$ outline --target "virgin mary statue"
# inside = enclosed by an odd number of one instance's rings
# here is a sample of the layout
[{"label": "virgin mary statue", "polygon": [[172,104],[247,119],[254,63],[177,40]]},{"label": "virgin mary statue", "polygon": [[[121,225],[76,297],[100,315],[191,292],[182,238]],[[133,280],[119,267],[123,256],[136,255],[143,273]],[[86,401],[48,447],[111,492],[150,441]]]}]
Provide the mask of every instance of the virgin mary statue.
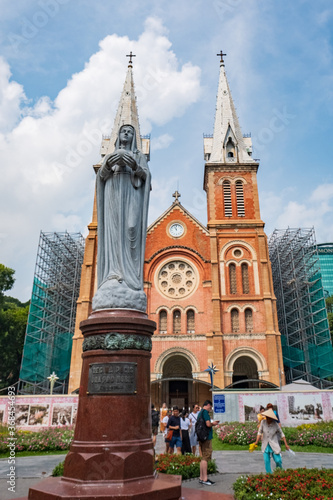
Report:
[{"label": "virgin mary statue", "polygon": [[98,241],[97,270],[98,288],[93,300],[93,310],[121,308],[139,310],[145,312],[146,308],[146,296],[143,290],[143,269],[146,237],[148,206],[151,181],[150,173],[145,156],[137,149],[135,128],[131,125],[122,125],[119,130],[114,152],[105,156],[103,163],[97,175],[97,207]]}]

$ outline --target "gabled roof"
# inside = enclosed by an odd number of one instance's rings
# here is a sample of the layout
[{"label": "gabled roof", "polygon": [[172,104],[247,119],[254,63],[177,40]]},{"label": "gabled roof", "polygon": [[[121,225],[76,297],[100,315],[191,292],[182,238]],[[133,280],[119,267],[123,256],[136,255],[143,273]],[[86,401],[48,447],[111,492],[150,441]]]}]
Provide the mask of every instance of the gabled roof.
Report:
[{"label": "gabled roof", "polygon": [[209,232],[206,226],[205,226],[199,221],[187,210],[182,206],[177,198],[172,204],[166,211],[147,228],[147,234],[152,233],[156,227],[160,225],[163,220],[175,210],[179,210],[184,214],[186,218],[190,219],[203,233],[209,235]]}]

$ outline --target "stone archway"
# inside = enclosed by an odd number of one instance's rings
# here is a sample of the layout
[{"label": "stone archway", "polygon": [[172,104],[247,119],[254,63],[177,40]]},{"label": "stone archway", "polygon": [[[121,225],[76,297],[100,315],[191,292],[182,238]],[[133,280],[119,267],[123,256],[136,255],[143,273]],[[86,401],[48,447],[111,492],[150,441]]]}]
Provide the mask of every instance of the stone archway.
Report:
[{"label": "stone archway", "polygon": [[236,359],[233,365],[233,376],[232,381],[233,383],[242,381],[242,383],[237,385],[237,389],[244,388],[250,388],[255,387],[255,383],[250,381],[254,379],[257,380],[258,378],[258,369],[256,363],[252,357],[246,356],[241,356]]},{"label": "stone archway", "polygon": [[181,354],[174,354],[166,359],[163,365],[162,374],[162,393],[164,393],[168,406],[174,406],[176,405],[180,408],[187,408],[191,400],[192,388],[193,384],[192,380],[192,367],[190,362],[186,357]]}]

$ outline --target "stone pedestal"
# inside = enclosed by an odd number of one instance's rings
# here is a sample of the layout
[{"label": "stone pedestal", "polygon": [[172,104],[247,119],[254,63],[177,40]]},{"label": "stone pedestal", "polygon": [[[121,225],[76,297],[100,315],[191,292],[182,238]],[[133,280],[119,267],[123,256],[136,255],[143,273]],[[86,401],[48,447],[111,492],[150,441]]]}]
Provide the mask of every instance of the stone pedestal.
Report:
[{"label": "stone pedestal", "polygon": [[102,500],[110,499],[129,500],[178,500],[181,496],[181,478],[177,476],[164,476],[154,477],[154,451],[151,437],[150,376],[151,338],[157,325],[141,312],[126,310],[95,311],[80,327],[84,336],[83,349],[83,362],[80,387],[77,419],[74,439],[65,460],[64,476],[60,478],[50,478],[29,489],[29,500],[67,499]]}]

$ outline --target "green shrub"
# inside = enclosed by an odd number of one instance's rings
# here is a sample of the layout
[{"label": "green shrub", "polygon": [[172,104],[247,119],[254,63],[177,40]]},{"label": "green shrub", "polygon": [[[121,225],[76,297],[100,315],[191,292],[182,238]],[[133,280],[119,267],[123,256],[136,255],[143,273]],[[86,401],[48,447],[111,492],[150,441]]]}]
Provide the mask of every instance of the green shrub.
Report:
[{"label": "green shrub", "polygon": [[331,500],[333,497],[333,469],[288,469],[275,471],[273,474],[263,474],[252,476],[242,476],[236,480],[233,486],[236,500],[256,500],[260,499],[265,500],[269,498],[271,500],[304,500],[308,499],[325,500]]},{"label": "green shrub", "polygon": [[[328,422],[320,422],[313,424],[304,424],[296,428],[288,427],[282,427],[289,445],[305,446],[312,445],[329,448],[333,447],[333,421]],[[246,422],[244,423],[232,422],[219,425],[216,429],[216,433],[219,439],[224,443],[235,445],[248,445],[256,440],[258,425],[256,422]]]},{"label": "green shrub", "polygon": [[[157,460],[154,468],[159,472],[168,474],[181,475],[183,480],[198,477],[200,476],[200,457],[189,454],[184,455],[164,454],[156,456]],[[64,462],[60,462],[54,469],[51,476],[62,476],[64,471]],[[208,474],[212,474],[217,472],[217,468],[214,460],[208,462]]]},{"label": "green shrub", "polygon": [[[15,452],[24,451],[45,451],[64,450],[68,450],[74,435],[74,429],[71,425],[67,427],[52,427],[46,428],[37,432],[18,432],[16,436],[17,438]],[[8,433],[6,434],[0,434],[0,453],[8,453]]]},{"label": "green shrub", "polygon": [[63,476],[64,470],[64,465],[65,461],[62,461],[64,462],[60,462],[57,466],[56,465],[52,472],[52,476],[56,477]]},{"label": "green shrub", "polygon": [[[200,466],[201,458],[197,456],[190,454],[183,455],[167,454],[162,454],[157,456],[157,461],[155,466],[156,471],[163,473],[177,475],[181,475],[183,480],[199,477],[200,475]],[[208,461],[208,474],[212,474],[217,472],[216,464],[214,460]]]}]

